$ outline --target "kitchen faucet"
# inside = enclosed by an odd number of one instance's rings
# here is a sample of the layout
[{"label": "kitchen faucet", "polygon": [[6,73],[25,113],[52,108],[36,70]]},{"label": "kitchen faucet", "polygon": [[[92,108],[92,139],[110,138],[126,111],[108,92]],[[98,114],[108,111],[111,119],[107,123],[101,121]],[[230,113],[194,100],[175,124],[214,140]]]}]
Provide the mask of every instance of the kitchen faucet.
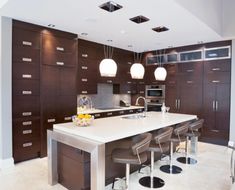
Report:
[{"label": "kitchen faucet", "polygon": [[91,109],[92,109],[92,102],[91,98],[87,96],[85,96],[81,97],[79,100],[78,99],[79,105],[83,106],[87,106],[88,104],[88,108]]},{"label": "kitchen faucet", "polygon": [[143,116],[146,117],[147,109],[147,102],[145,97],[141,96],[139,96],[136,100],[136,101],[135,105],[138,106],[139,106],[139,103],[138,103],[140,99],[143,99],[144,101],[144,109]]}]

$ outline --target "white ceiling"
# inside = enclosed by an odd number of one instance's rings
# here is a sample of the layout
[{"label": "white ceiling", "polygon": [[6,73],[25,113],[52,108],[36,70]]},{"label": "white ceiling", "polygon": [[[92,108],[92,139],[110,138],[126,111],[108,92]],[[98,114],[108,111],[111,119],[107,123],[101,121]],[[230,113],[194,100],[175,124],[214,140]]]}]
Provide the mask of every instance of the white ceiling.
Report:
[{"label": "white ceiling", "polygon": [[[1,15],[24,21],[46,26],[49,24],[54,24],[56,29],[77,33],[79,37],[88,40],[111,45],[117,47],[139,52],[164,48],[171,46],[179,46],[191,44],[195,44],[199,41],[207,42],[226,39],[222,35],[223,33],[222,6],[222,0],[158,0],[139,1],[133,0],[113,0],[124,7],[116,12],[110,13],[98,7],[109,0],[18,0],[9,0],[1,10]],[[140,24],[133,23],[128,19],[140,15],[148,17],[150,21]],[[152,28],[164,25],[171,30],[161,33],[152,32]],[[83,32],[88,33],[88,36],[81,36]],[[111,39],[114,42],[106,42]],[[131,45],[134,47],[127,47]]]}]

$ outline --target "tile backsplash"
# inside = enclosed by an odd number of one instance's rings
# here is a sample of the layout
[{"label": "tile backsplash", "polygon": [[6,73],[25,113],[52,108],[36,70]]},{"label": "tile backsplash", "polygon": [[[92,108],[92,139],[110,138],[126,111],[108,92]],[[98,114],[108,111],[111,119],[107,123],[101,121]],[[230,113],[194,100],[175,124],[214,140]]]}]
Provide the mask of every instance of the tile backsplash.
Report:
[{"label": "tile backsplash", "polygon": [[93,107],[98,108],[105,108],[110,107],[119,106],[120,99],[121,100],[123,100],[129,103],[131,102],[131,96],[127,94],[123,94],[121,95],[117,94],[113,94],[113,85],[111,84],[100,84],[102,83],[98,84],[97,94],[91,95],[78,95],[78,101],[81,97],[88,96],[92,99]]}]

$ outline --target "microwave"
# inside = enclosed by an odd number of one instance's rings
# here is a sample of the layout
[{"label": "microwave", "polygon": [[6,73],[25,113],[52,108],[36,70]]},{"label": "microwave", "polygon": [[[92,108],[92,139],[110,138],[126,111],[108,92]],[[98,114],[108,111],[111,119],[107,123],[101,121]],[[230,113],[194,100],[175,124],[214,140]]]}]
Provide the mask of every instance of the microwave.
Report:
[{"label": "microwave", "polygon": [[164,99],[165,97],[165,85],[146,85],[146,98],[149,99]]}]

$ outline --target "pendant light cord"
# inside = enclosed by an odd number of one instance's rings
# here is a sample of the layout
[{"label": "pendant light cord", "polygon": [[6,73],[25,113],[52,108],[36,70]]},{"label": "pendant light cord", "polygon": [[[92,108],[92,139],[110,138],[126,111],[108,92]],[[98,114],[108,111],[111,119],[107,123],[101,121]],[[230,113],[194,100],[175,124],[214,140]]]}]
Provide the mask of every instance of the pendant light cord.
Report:
[{"label": "pendant light cord", "polygon": [[107,58],[111,59],[113,55],[114,48],[110,46],[106,45],[104,45],[104,53],[106,60]]}]

